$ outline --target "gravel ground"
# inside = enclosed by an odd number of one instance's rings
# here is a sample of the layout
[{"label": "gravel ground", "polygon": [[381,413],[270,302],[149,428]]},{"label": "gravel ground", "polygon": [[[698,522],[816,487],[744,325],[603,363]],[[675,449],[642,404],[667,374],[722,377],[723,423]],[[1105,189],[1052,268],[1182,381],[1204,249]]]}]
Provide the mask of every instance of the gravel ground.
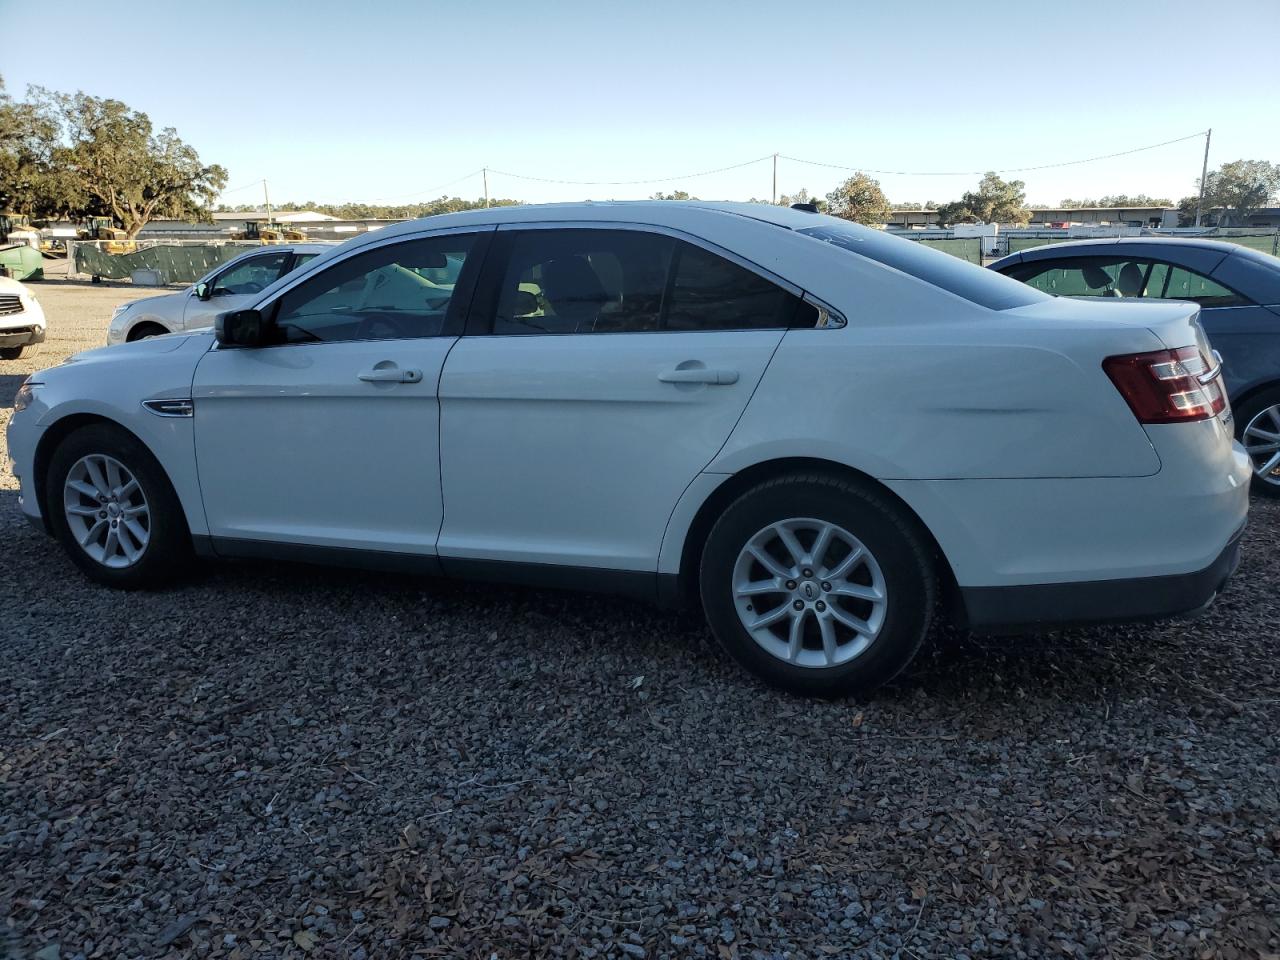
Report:
[{"label": "gravel ground", "polygon": [[[218,566],[168,593],[124,595],[88,585],[53,544],[21,521],[8,477],[0,479],[0,536],[9,560],[0,599],[0,954],[21,957],[789,957],[1266,957],[1280,953],[1280,597],[1277,561],[1280,506],[1257,501],[1240,574],[1202,620],[990,641],[939,632],[909,673],[870,702],[806,702],[764,689],[724,660],[697,620],[614,599],[277,566]],[[111,305],[138,291],[49,281],[37,288],[53,325],[40,366],[101,340]],[[23,371],[0,365],[1,428]]]}]

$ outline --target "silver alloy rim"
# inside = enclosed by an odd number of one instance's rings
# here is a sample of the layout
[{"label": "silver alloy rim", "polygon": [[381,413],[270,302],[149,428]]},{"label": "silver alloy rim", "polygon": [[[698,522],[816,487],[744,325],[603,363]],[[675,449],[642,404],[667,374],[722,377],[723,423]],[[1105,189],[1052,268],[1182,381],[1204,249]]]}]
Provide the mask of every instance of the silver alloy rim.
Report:
[{"label": "silver alloy rim", "polygon": [[149,506],[141,487],[132,472],[117,460],[107,455],[93,454],[81,458],[70,468],[64,487],[64,511],[70,532],[80,546],[93,560],[109,568],[120,569],[130,567],[141,559],[150,540],[151,528]]},{"label": "silver alloy rim", "polygon": [[1280,403],[1263,409],[1256,414],[1244,428],[1242,440],[1251,460],[1255,476],[1259,479],[1269,484],[1280,486]]},{"label": "silver alloy rim", "polygon": [[828,668],[844,664],[863,654],[880,634],[887,609],[887,593],[880,565],[862,542],[838,525],[812,518],[792,518],[769,525],[750,538],[737,557],[732,577],[735,606],[742,625],[761,648],[780,660],[805,668]]}]

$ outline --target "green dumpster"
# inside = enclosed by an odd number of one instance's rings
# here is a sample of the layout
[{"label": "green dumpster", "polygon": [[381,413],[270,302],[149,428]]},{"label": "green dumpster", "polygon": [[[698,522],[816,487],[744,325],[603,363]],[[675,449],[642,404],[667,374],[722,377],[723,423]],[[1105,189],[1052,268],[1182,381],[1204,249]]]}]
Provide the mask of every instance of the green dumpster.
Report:
[{"label": "green dumpster", "polygon": [[4,267],[8,276],[19,281],[43,278],[43,258],[39,250],[25,244],[16,244],[0,248],[0,266]]}]

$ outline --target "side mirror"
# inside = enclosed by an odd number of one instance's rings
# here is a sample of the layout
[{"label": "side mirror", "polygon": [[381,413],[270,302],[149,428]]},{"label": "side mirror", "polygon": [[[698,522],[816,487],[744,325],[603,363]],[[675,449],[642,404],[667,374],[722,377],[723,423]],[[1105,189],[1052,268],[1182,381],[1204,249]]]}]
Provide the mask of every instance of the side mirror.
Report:
[{"label": "side mirror", "polygon": [[219,344],[227,346],[248,347],[258,347],[266,345],[269,341],[269,325],[257,309],[246,309],[218,315],[215,320],[215,336]]},{"label": "side mirror", "polygon": [[194,295],[200,300],[204,301],[209,299],[212,291],[210,287],[207,283],[201,282],[194,285]]}]

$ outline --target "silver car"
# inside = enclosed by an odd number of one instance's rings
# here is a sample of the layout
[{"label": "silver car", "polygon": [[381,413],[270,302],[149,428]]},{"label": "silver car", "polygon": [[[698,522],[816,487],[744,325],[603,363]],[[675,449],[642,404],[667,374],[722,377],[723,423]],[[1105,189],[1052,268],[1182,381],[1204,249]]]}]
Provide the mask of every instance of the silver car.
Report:
[{"label": "silver car", "polygon": [[175,332],[211,326],[218,314],[251,306],[257,294],[278,279],[331,248],[332,244],[297,243],[258,247],[221,265],[183,291],[135,300],[115,308],[108,330],[107,343],[112,345]]}]

